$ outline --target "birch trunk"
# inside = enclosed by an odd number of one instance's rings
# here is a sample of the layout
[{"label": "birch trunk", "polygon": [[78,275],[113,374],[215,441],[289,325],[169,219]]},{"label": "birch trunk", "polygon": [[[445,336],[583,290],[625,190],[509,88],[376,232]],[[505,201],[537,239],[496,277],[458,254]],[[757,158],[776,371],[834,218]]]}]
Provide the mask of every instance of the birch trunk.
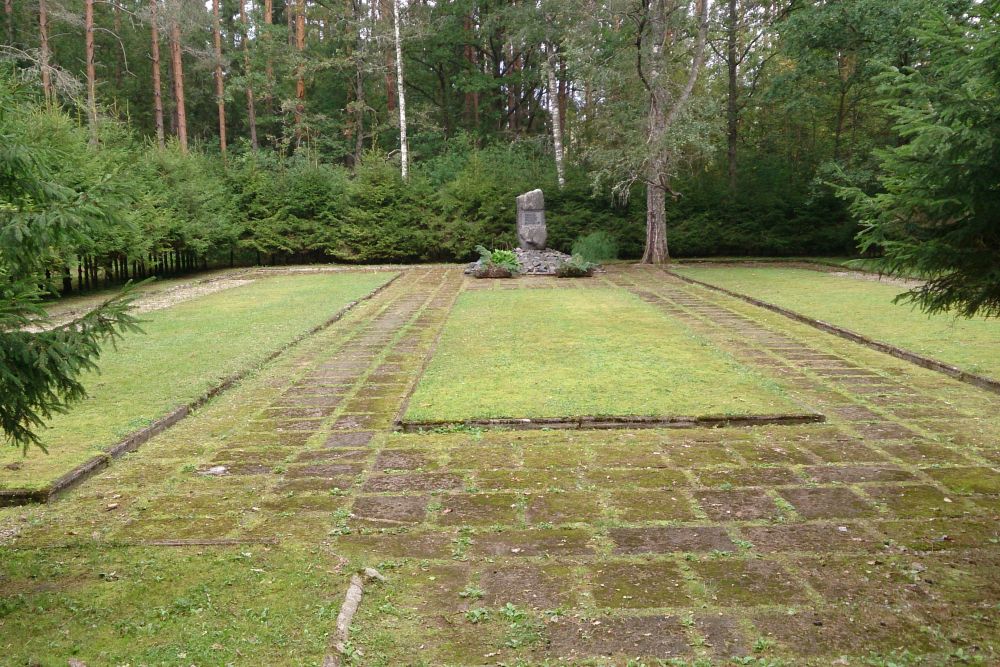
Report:
[{"label": "birch trunk", "polygon": [[159,46],[158,5],[159,0],[150,0],[151,44],[152,72],[154,111],[157,141],[158,145],[161,149],[165,148],[164,122],[161,79],[161,70]]},{"label": "birch trunk", "polygon": [[550,44],[548,48],[545,66],[548,92],[548,108],[552,130],[558,186],[561,190],[565,185],[564,152],[562,138],[562,128],[561,115],[559,107],[559,89],[556,77],[556,60],[554,47]]},{"label": "birch trunk", "polygon": [[727,100],[727,152],[728,184],[731,193],[735,193],[737,188],[737,170],[738,128],[739,113],[737,96],[739,91],[738,74],[737,33],[738,29],[737,0],[728,0],[728,13],[726,29],[727,33],[727,67],[728,73]]},{"label": "birch trunk", "polygon": [[401,20],[401,0],[393,0],[394,28],[398,100],[400,135],[401,174],[404,181],[408,179],[408,150],[405,92],[402,53],[401,30],[400,26]]},{"label": "birch trunk", "polygon": [[222,54],[220,11],[220,0],[212,0],[214,49],[215,67],[214,66],[216,100],[218,112],[220,151],[224,159],[227,149],[226,122]]}]

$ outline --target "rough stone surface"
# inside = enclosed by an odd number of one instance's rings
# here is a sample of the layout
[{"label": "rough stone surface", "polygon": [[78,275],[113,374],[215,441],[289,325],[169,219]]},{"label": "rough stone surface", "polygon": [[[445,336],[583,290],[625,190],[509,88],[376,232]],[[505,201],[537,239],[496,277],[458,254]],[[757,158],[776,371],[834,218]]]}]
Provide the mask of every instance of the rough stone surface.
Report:
[{"label": "rough stone surface", "polygon": [[531,250],[544,250],[546,246],[547,234],[544,209],[544,198],[542,190],[536,189],[517,197],[517,234],[520,247]]}]

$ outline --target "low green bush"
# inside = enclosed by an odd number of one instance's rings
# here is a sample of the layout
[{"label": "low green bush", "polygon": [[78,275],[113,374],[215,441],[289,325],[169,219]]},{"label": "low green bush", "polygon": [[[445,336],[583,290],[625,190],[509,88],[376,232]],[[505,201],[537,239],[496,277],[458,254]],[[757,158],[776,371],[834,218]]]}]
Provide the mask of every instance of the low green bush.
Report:
[{"label": "low green bush", "polygon": [[605,231],[596,231],[581,237],[572,246],[572,255],[581,257],[587,261],[597,263],[610,261],[618,258],[618,244],[615,238],[609,233]]}]

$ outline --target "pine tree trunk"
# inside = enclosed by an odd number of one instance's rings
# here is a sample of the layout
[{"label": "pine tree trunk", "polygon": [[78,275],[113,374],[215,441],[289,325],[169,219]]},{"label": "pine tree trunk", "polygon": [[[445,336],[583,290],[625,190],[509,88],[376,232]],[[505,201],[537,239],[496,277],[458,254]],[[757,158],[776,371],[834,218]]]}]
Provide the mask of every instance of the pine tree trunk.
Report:
[{"label": "pine tree trunk", "polygon": [[296,0],[295,29],[294,33],[295,45],[298,54],[299,62],[296,68],[296,103],[295,110],[296,142],[301,145],[302,137],[302,122],[304,110],[305,92],[304,67],[304,54],[306,37],[305,32],[305,0]]},{"label": "pine tree trunk", "polygon": [[170,28],[170,47],[173,78],[173,87],[177,124],[177,134],[182,154],[186,154],[188,150],[187,121],[184,94],[183,68],[181,34],[180,28],[177,18],[173,16]]},{"label": "pine tree trunk", "polygon": [[6,26],[6,34],[7,44],[13,46],[14,42],[15,34],[14,17],[13,0],[4,0],[4,11]]},{"label": "pine tree trunk", "polygon": [[158,7],[159,0],[150,0],[151,46],[153,95],[156,133],[158,145],[162,150],[165,146],[165,140],[160,58],[159,42]]},{"label": "pine tree trunk", "polygon": [[87,107],[91,146],[97,146],[99,141],[96,99],[96,83],[94,33],[94,0],[84,0],[85,10],[84,23],[85,31],[85,47],[87,94]]},{"label": "pine tree trunk", "polygon": [[[116,56],[114,74],[115,88],[120,91],[122,86],[124,63],[123,61],[124,55],[122,48],[115,49]],[[118,39],[122,39],[121,6],[116,2],[112,3],[113,17],[114,34]]]},{"label": "pine tree trunk", "polygon": [[246,92],[248,119],[251,147],[255,150],[259,148],[257,134],[255,101],[252,76],[251,60],[248,41],[249,25],[245,8],[245,0],[239,0],[240,8],[241,36],[244,66],[244,75],[247,79]]},{"label": "pine tree trunk", "polygon": [[547,79],[548,97],[548,108],[552,130],[553,142],[558,185],[561,190],[565,185],[564,152],[562,138],[562,128],[558,89],[555,70],[556,65],[555,48],[550,43],[547,47],[547,54],[545,64],[545,71]]},{"label": "pine tree trunk", "polygon": [[273,114],[274,110],[273,105],[274,75],[273,64],[270,47],[271,41],[270,29],[273,24],[273,4],[272,0],[264,0],[263,9],[263,18],[265,27],[263,32],[264,40],[264,47],[266,52],[265,73],[266,84],[265,97],[265,105],[268,114]]},{"label": "pine tree trunk", "polygon": [[227,148],[225,98],[222,59],[222,49],[220,15],[220,0],[212,0],[214,49],[215,63],[215,87],[218,116],[220,152],[225,159]]},{"label": "pine tree trunk", "polygon": [[737,188],[738,99],[737,24],[737,0],[729,0],[726,30],[727,34],[727,54],[726,58],[728,73],[727,116],[727,150],[728,184],[731,193],[735,193]]},{"label": "pine tree trunk", "polygon": [[44,97],[47,104],[51,104],[54,100],[54,93],[51,81],[49,36],[48,29],[48,23],[47,0],[39,0],[39,25],[40,47],[40,63],[41,77]]},{"label": "pine tree trunk", "polygon": [[[474,70],[478,70],[478,59],[476,50],[472,43],[475,36],[473,18],[471,14],[465,17],[464,22],[465,38],[469,41],[464,48],[464,58],[468,67]],[[465,94],[464,105],[464,113],[466,124],[478,129],[479,121],[479,94],[475,91],[467,91]]]},{"label": "pine tree trunk", "polygon": [[406,108],[402,52],[401,31],[400,27],[401,19],[401,11],[400,0],[393,0],[394,28],[398,98],[399,114],[400,136],[401,174],[404,181],[408,179],[409,168]]},{"label": "pine tree trunk", "polygon": [[708,0],[695,0],[694,16],[698,19],[698,29],[685,85],[677,94],[671,95],[664,60],[667,56],[662,51],[668,40],[667,17],[673,11],[665,0],[654,0],[649,7],[649,40],[652,45],[647,76],[649,88],[649,109],[647,115],[647,144],[650,148],[645,177],[647,188],[646,246],[641,262],[660,265],[669,262],[665,209],[666,195],[669,184],[669,168],[672,158],[666,140],[667,134],[689,100],[704,62],[708,25]]},{"label": "pine tree trunk", "polygon": [[[387,114],[391,115],[397,110],[396,69],[395,63],[396,61],[394,45],[393,48],[386,48],[385,53],[385,68],[386,106]],[[394,0],[380,0],[379,5],[379,12],[383,21],[394,21],[395,12],[394,7]]]}]

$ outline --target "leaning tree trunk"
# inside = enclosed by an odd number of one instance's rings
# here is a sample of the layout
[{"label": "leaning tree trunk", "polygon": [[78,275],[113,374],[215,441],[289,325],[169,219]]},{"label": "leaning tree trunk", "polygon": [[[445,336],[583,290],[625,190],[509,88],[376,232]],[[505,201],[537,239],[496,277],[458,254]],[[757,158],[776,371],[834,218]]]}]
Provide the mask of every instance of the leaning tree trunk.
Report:
[{"label": "leaning tree trunk", "polygon": [[212,0],[214,49],[215,65],[215,86],[218,115],[220,151],[224,159],[227,151],[226,120],[222,58],[222,50],[219,0]]},{"label": "leaning tree trunk", "polygon": [[50,49],[49,44],[47,4],[46,0],[39,0],[39,25],[40,47],[40,67],[43,92],[46,103],[51,103],[54,99],[50,67]]},{"label": "leaning tree trunk", "polygon": [[99,140],[98,131],[98,122],[96,102],[96,80],[94,34],[94,0],[85,0],[85,15],[84,19],[85,35],[85,49],[87,92],[87,108],[90,137],[91,146],[97,146]]},{"label": "leaning tree trunk", "polygon": [[393,0],[394,26],[398,101],[400,133],[401,174],[404,181],[408,179],[408,150],[406,107],[400,23],[401,19],[400,15],[401,9],[400,0]]},{"label": "leaning tree trunk", "polygon": [[159,0],[150,0],[151,43],[152,75],[154,110],[157,144],[162,150],[165,146],[165,140],[161,77],[161,69],[159,45],[158,6]]}]

